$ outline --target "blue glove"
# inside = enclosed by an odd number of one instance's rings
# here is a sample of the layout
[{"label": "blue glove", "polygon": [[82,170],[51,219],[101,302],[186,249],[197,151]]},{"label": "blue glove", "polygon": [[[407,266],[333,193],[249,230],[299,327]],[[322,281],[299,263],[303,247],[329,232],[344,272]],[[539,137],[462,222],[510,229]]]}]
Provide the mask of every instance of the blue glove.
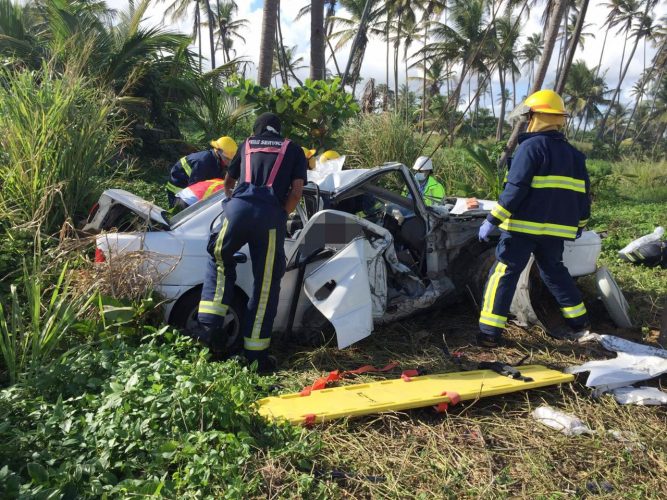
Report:
[{"label": "blue glove", "polygon": [[577,230],[575,239],[577,239],[581,237],[584,229],[580,227]]},{"label": "blue glove", "polygon": [[495,228],[495,227],[492,223],[487,220],[485,220],[483,224],[480,227],[478,237],[480,242],[483,241],[489,241],[489,236],[491,233]]}]

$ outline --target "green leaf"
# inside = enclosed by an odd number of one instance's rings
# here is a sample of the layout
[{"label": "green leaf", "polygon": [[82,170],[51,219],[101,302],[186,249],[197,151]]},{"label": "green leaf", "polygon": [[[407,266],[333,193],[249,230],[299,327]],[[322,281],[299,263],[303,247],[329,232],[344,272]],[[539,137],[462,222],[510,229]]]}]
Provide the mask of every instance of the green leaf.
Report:
[{"label": "green leaf", "polygon": [[38,484],[43,484],[48,482],[49,476],[48,472],[42,465],[32,462],[27,464],[28,473],[33,481]]}]

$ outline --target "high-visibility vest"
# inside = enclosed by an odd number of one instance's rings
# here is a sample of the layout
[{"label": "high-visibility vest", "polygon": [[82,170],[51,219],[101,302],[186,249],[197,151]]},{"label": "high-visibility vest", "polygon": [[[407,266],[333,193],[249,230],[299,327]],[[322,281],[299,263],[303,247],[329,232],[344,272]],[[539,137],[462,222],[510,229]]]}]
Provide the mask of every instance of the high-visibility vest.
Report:
[{"label": "high-visibility vest", "polygon": [[176,196],[184,201],[189,206],[197,202],[205,199],[224,188],[224,181],[221,179],[209,179],[211,180],[202,181],[191,185],[183,189],[176,194]]}]

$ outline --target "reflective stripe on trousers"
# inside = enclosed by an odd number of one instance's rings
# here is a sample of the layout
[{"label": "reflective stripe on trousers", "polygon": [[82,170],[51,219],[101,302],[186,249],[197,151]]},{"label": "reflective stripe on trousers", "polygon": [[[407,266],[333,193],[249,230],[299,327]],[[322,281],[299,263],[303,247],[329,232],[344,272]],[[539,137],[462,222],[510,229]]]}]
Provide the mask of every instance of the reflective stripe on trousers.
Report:
[{"label": "reflective stripe on trousers", "polygon": [[496,262],[490,271],[485,288],[479,322],[480,331],[492,335],[500,335],[506,325],[508,315],[519,278],[533,253],[543,281],[560,306],[565,319],[573,329],[579,329],[588,323],[588,317],[580,292],[562,261],[563,247],[563,239],[532,237],[502,231],[500,240],[496,248]]}]

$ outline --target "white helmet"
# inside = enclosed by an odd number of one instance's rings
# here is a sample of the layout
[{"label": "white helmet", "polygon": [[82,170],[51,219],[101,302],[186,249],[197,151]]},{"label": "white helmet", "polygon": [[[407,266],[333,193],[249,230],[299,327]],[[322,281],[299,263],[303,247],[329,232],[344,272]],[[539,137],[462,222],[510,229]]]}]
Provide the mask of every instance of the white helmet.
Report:
[{"label": "white helmet", "polygon": [[418,171],[426,172],[427,171],[433,171],[433,166],[432,162],[430,158],[426,156],[419,156],[413,165],[413,170]]}]

